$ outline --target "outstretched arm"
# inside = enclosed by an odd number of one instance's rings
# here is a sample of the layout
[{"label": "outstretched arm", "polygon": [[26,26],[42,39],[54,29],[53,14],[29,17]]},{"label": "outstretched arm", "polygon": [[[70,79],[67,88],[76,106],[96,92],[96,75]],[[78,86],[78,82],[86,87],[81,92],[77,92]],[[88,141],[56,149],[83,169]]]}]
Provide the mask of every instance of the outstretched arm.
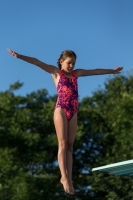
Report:
[{"label": "outstretched arm", "polygon": [[122,72],[120,71],[124,68],[122,67],[119,66],[119,67],[112,69],[99,69],[89,70],[79,69],[75,70],[78,77],[83,76],[99,75],[108,74],[118,74]]},{"label": "outstretched arm", "polygon": [[18,58],[27,62],[35,65],[41,68],[47,72],[53,74],[57,73],[59,70],[57,67],[50,65],[47,64],[42,62],[35,58],[27,56],[22,55],[15,52],[10,49],[8,49],[8,51],[13,57]]}]

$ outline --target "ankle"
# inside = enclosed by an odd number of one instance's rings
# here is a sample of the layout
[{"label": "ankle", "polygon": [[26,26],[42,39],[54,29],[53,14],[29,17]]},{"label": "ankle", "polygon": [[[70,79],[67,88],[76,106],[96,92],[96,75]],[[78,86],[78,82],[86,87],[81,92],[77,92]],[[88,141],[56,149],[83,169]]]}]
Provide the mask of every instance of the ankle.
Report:
[{"label": "ankle", "polygon": [[69,178],[66,176],[62,176],[61,179],[63,181],[67,180]]}]

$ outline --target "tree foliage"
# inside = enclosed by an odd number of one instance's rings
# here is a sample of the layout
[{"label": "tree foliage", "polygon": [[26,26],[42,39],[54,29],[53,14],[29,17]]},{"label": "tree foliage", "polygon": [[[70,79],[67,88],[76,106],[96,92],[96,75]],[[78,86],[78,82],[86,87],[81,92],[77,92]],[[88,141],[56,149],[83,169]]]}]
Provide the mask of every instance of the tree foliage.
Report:
[{"label": "tree foliage", "polygon": [[0,92],[0,114],[1,118],[0,123],[0,199],[5,200],[40,200],[44,199],[48,200],[52,200],[56,199],[61,200],[73,199],[77,200],[89,199],[100,200],[104,199],[111,200],[129,200],[133,199],[133,179],[129,177],[106,176],[102,174],[96,174],[91,172],[91,168],[112,163],[128,160],[133,158],[133,103],[133,76],[116,76],[105,83],[105,89],[94,92],[92,96],[83,98],[79,103],[78,122],[78,126],[76,138],[74,146],[73,179],[75,190],[75,196],[65,194],[59,181],[60,177],[60,172],[57,163],[57,150],[58,152],[57,140],[53,120],[53,113],[57,95],[51,97],[45,89],[36,91],[23,97],[14,94],[16,89],[19,89],[24,84],[17,82],[10,86],[8,90],[4,92]]}]

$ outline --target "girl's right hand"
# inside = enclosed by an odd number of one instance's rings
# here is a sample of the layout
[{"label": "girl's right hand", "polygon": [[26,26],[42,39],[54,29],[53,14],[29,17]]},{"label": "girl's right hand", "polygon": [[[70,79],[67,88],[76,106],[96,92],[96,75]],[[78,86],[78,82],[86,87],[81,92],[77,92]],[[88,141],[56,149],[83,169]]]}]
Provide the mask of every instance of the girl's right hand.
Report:
[{"label": "girl's right hand", "polygon": [[8,51],[13,57],[18,58],[19,58],[19,54],[15,52],[10,49],[7,49]]}]

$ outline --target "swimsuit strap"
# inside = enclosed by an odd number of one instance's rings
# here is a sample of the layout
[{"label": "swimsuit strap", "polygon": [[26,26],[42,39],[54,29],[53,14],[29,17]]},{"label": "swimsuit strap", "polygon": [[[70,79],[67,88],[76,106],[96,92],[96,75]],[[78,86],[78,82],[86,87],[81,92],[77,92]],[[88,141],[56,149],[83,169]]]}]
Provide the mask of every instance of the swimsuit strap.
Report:
[{"label": "swimsuit strap", "polygon": [[[73,75],[73,76],[77,78],[77,76],[75,72],[73,70],[71,74]],[[62,70],[59,71],[61,76],[63,73],[65,75],[63,71]]]},{"label": "swimsuit strap", "polygon": [[60,74],[60,75],[64,74],[62,70],[59,70]]},{"label": "swimsuit strap", "polygon": [[77,79],[77,76],[75,72],[73,71],[72,70],[72,75],[76,77]]}]

